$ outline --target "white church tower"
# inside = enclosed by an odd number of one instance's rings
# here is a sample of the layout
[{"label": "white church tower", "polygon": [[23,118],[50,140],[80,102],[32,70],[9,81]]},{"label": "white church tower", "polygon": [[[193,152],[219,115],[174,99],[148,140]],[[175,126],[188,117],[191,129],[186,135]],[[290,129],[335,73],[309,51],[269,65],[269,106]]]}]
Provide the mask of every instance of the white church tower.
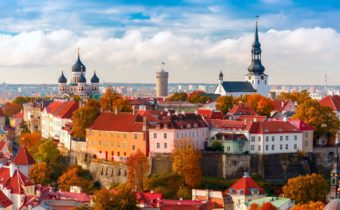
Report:
[{"label": "white church tower", "polygon": [[268,75],[264,74],[265,68],[261,62],[261,45],[259,41],[258,30],[258,24],[256,21],[255,38],[252,47],[251,54],[252,52],[252,61],[249,67],[248,68],[248,74],[245,75],[245,81],[250,82],[253,87],[256,91],[258,93],[264,96],[268,97],[269,95]]}]

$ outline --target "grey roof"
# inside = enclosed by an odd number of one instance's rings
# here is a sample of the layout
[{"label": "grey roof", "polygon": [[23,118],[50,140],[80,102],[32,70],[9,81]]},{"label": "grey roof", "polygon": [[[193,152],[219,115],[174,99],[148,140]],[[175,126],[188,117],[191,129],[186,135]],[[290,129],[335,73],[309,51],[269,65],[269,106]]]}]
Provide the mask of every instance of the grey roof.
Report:
[{"label": "grey roof", "polygon": [[252,45],[252,51],[251,49],[252,55],[252,61],[248,68],[248,70],[250,73],[257,74],[263,74],[265,70],[265,67],[262,65],[261,60],[261,45],[259,41],[258,30],[258,25],[256,21],[255,35],[254,40],[254,41]]},{"label": "grey roof", "polygon": [[256,91],[253,87],[249,82],[241,81],[224,81],[222,84],[223,87],[226,92],[256,92]]},{"label": "grey roof", "polygon": [[81,72],[81,75],[79,79],[79,83],[86,83],[86,79],[83,72]]},{"label": "grey roof", "polygon": [[78,58],[76,62],[72,67],[72,72],[82,72],[80,71],[86,72],[86,68],[84,64],[81,62],[80,57],[78,52]]}]

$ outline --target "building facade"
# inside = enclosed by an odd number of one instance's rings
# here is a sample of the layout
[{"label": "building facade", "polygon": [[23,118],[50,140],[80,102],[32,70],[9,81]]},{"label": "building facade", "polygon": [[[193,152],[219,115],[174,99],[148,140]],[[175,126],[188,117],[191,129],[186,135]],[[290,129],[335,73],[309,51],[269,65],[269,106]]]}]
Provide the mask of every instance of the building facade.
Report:
[{"label": "building facade", "polygon": [[99,94],[99,79],[97,75],[95,69],[93,75],[90,81],[92,83],[90,84],[87,83],[86,74],[86,69],[85,65],[81,62],[79,53],[79,49],[78,52],[78,57],[76,62],[72,67],[71,82],[67,85],[67,80],[65,76],[63,70],[58,80],[58,95],[62,98],[68,96],[76,95],[80,96],[84,98],[95,97],[95,95]]}]

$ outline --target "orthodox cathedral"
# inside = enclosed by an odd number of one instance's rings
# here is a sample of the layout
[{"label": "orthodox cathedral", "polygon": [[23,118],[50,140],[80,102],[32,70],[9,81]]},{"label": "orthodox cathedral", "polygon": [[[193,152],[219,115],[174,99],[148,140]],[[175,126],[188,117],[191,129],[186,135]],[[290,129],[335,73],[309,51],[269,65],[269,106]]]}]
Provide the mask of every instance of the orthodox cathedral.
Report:
[{"label": "orthodox cathedral", "polygon": [[67,85],[67,80],[62,70],[61,75],[58,80],[58,95],[63,98],[68,96],[77,95],[78,95],[83,98],[89,98],[94,97],[99,94],[99,79],[97,75],[95,69],[93,75],[90,81],[91,83],[92,84],[88,84],[86,78],[86,69],[85,65],[81,62],[79,53],[79,49],[78,51],[78,57],[76,62],[72,67],[72,75],[71,82]]},{"label": "orthodox cathedral", "polygon": [[252,59],[251,63],[248,68],[248,72],[245,76],[245,81],[223,81],[223,74],[224,73],[220,72],[219,77],[219,82],[214,90],[214,94],[218,94],[223,96],[225,95],[240,96],[248,94],[258,93],[262,95],[267,97],[269,95],[268,76],[264,73],[265,69],[261,62],[261,45],[259,41],[258,30],[258,26],[256,21],[255,36],[254,41],[252,45],[252,49],[251,51],[252,55]]}]

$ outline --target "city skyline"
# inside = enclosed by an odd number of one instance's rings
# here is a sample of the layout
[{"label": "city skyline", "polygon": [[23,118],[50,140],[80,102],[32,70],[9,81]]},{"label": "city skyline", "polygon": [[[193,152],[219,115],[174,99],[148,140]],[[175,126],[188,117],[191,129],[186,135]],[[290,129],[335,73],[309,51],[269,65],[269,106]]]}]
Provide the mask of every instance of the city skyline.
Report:
[{"label": "city skyline", "polygon": [[256,15],[260,15],[259,21],[260,39],[263,51],[263,63],[270,77],[269,84],[308,84],[323,85],[325,73],[328,77],[327,85],[338,85],[340,78],[340,61],[337,57],[340,53],[338,46],[340,42],[340,24],[335,21],[338,17],[339,3],[332,1],[322,4],[315,1],[287,1],[263,0],[239,4],[233,1],[192,1],[159,1],[155,4],[150,1],[118,1],[114,3],[107,1],[96,2],[92,1],[60,1],[56,4],[51,1],[38,1],[34,3],[27,1],[8,1],[0,3],[4,12],[1,16],[0,31],[0,71],[3,75],[1,82],[14,83],[56,83],[63,68],[66,77],[70,78],[72,65],[76,61],[77,47],[80,47],[80,56],[87,69],[88,78],[96,67],[99,78],[107,82],[154,83],[155,72],[160,70],[162,61],[165,61],[170,83],[217,83],[219,70],[223,71],[226,80],[239,80],[243,78],[251,59],[250,54]]}]

